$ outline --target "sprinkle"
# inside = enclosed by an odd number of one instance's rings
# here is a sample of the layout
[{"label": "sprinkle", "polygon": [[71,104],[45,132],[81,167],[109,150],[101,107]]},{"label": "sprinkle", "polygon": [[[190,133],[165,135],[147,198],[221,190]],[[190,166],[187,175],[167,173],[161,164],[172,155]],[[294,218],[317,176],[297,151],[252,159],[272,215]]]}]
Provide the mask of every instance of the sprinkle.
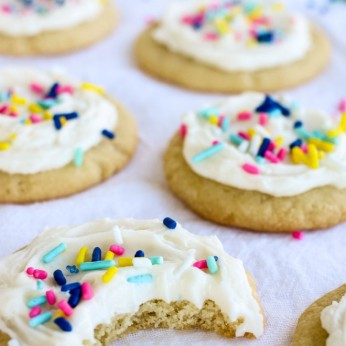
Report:
[{"label": "sprinkle", "polygon": [[244,139],[241,137],[235,134],[231,134],[230,136],[230,140],[233,144],[238,145],[240,145],[243,141]]},{"label": "sprinkle", "polygon": [[290,110],[282,105],[278,102],[274,101],[269,95],[266,95],[265,99],[261,105],[256,108],[256,112],[259,113],[270,113],[274,111],[279,110],[283,116],[288,116],[291,114]]},{"label": "sprinkle", "polygon": [[106,129],[105,129],[103,130],[102,130],[101,134],[105,137],[111,140],[112,140],[116,137],[115,136],[114,132],[112,132]]},{"label": "sprinkle", "polygon": [[245,121],[251,119],[252,115],[250,112],[240,112],[239,114],[238,112],[237,119],[240,121]]},{"label": "sprinkle", "polygon": [[147,283],[151,283],[153,282],[153,278],[151,274],[141,274],[143,275],[132,276],[127,278],[127,281],[130,283],[140,284]]},{"label": "sprinkle", "polygon": [[74,265],[70,266],[72,265],[67,265],[66,268],[66,270],[68,270],[70,274],[78,274],[79,272],[79,268],[78,270],[77,266]]},{"label": "sprinkle", "polygon": [[217,262],[214,257],[215,256],[208,256],[206,262],[207,260],[207,263],[208,269],[211,274],[214,274],[218,272],[218,267]]},{"label": "sprinkle", "polygon": [[257,134],[252,137],[250,145],[249,152],[252,156],[256,156],[260,146],[261,142],[261,137]]},{"label": "sprinkle", "polygon": [[137,250],[134,257],[145,257],[145,254],[143,250]]},{"label": "sprinkle", "polygon": [[69,113],[55,114],[53,117],[53,122],[56,129],[56,130],[60,130],[66,122],[74,119],[77,119],[79,116],[77,112],[73,112]]},{"label": "sprinkle", "polygon": [[29,267],[26,269],[26,273],[29,275],[33,275],[35,269],[33,267]]},{"label": "sprinkle", "polygon": [[68,300],[68,304],[73,308],[75,308],[79,303],[82,295],[82,291],[81,286],[80,288],[76,288],[69,292],[71,294]]},{"label": "sprinkle", "polygon": [[43,290],[45,285],[44,285],[43,281],[39,279],[39,281],[38,279],[36,283],[37,287],[37,290]]},{"label": "sprinkle", "polygon": [[62,299],[57,305],[60,310],[67,316],[68,316],[72,315],[73,311],[72,307],[70,306],[66,300]]},{"label": "sprinkle", "polygon": [[40,270],[36,269],[35,271],[34,269],[33,276],[36,279],[38,279],[44,280],[48,277],[48,273],[46,271],[42,270]]},{"label": "sprinkle", "polygon": [[110,267],[115,266],[115,262],[112,260],[104,260],[106,261],[88,262],[84,262],[80,264],[80,270],[84,271],[88,271],[97,270],[107,269]]},{"label": "sprinkle", "polygon": [[224,143],[220,143],[215,145],[214,145],[207,149],[201,152],[193,157],[192,160],[194,163],[198,163],[214,155],[224,148]]},{"label": "sprinkle", "polygon": [[112,251],[108,250],[106,253],[104,260],[113,260],[115,255]]},{"label": "sprinkle", "polygon": [[304,233],[300,231],[295,231],[291,233],[293,234],[292,235],[293,239],[300,240],[302,240],[304,237]]},{"label": "sprinkle", "polygon": [[29,317],[32,318],[37,316],[41,314],[42,310],[39,306],[35,306],[30,310],[29,315]]},{"label": "sprinkle", "polygon": [[177,226],[177,222],[171,218],[169,217],[167,217],[163,219],[163,223],[167,228],[172,230],[176,228]]},{"label": "sprinkle", "polygon": [[309,144],[308,147],[308,155],[309,159],[307,163],[310,168],[314,169],[318,169],[319,167],[319,158],[317,149],[315,145],[311,144]]},{"label": "sprinkle", "polygon": [[0,142],[0,150],[3,151],[9,150],[11,146],[10,143],[4,142]]},{"label": "sprinkle", "polygon": [[[193,267],[195,267],[199,269],[206,269],[208,268],[207,264],[207,260],[201,260],[199,261],[198,261],[194,263],[193,262]],[[216,256],[214,256],[215,261],[218,261],[218,257]]]},{"label": "sprinkle", "polygon": [[45,91],[44,90],[42,86],[36,83],[31,83],[30,86],[31,91],[35,92],[33,93],[41,94]]},{"label": "sprinkle", "polygon": [[259,150],[258,151],[257,156],[259,156],[264,157],[265,153],[268,149],[271,141],[269,138],[264,138],[261,145],[260,146]]},{"label": "sprinkle", "polygon": [[117,263],[119,267],[133,266],[133,258],[127,257],[122,257],[118,259],[118,263]]},{"label": "sprinkle", "polygon": [[46,296],[40,296],[35,298],[34,298],[30,300],[27,302],[27,306],[28,308],[32,308],[36,306],[46,304],[47,301]]},{"label": "sprinkle", "polygon": [[41,118],[37,115],[35,114],[31,114],[33,115],[30,115],[29,119],[30,119],[32,123],[39,123],[41,122]]},{"label": "sprinkle", "polygon": [[147,258],[141,257],[137,257],[133,258],[133,266],[138,268],[139,267],[151,267],[153,265],[151,260]]},{"label": "sprinkle", "polygon": [[288,151],[286,150],[288,149],[282,148],[281,148],[278,153],[277,156],[277,158],[281,161],[283,161],[284,160],[286,156]]},{"label": "sprinkle", "polygon": [[259,116],[259,124],[262,126],[266,126],[268,122],[268,115],[265,113],[260,113]]},{"label": "sprinkle", "polygon": [[72,283],[64,285],[61,287],[61,291],[64,292],[72,291],[73,290],[81,287],[81,284],[78,282],[74,282],[76,283]]},{"label": "sprinkle", "polygon": [[92,262],[100,261],[102,256],[102,253],[100,248],[99,247],[95,247],[92,254]]},{"label": "sprinkle", "polygon": [[228,130],[230,123],[230,119],[226,117],[224,117],[221,123],[221,128],[223,132],[226,132]]},{"label": "sprinkle", "polygon": [[246,140],[245,140],[239,145],[238,149],[240,152],[245,153],[248,151],[250,144],[250,142]]},{"label": "sprinkle", "polygon": [[121,245],[122,243],[123,245],[123,239],[121,231],[119,227],[120,226],[115,225],[112,230],[113,231],[113,235],[116,243]]},{"label": "sprinkle", "polygon": [[56,90],[57,94],[67,93],[71,94],[75,91],[74,90],[73,86],[69,85],[63,86],[59,85]]},{"label": "sprinkle", "polygon": [[104,275],[103,273],[102,280],[105,283],[109,283],[111,281],[118,271],[118,268],[116,267],[112,267],[108,269]]},{"label": "sprinkle", "polygon": [[270,134],[267,129],[265,129],[262,125],[258,124],[257,123],[254,127],[254,129],[257,133],[263,137],[270,137]]},{"label": "sprinkle", "polygon": [[344,112],[346,112],[346,99],[342,99],[340,102],[338,109],[339,107],[339,111]]},{"label": "sprinkle", "polygon": [[53,98],[53,99],[57,97],[57,91],[59,87],[59,84],[58,83],[54,83],[49,90],[45,96],[45,98]]},{"label": "sprinkle", "polygon": [[151,256],[153,257],[149,257],[149,259],[153,265],[161,265],[164,261],[162,256]]},{"label": "sprinkle", "polygon": [[71,324],[70,324],[68,320],[67,320],[63,317],[59,317],[55,319],[54,322],[62,331],[67,332],[71,332],[73,329]]},{"label": "sprinkle", "polygon": [[188,129],[186,124],[181,124],[179,133],[180,133],[181,138],[185,138],[187,134],[187,129]]},{"label": "sprinkle", "polygon": [[54,305],[56,302],[56,298],[55,294],[53,290],[49,290],[47,291],[46,292],[46,298],[49,305]]},{"label": "sprinkle", "polygon": [[78,167],[82,166],[82,165],[84,161],[84,153],[83,149],[79,147],[79,148],[76,149],[74,153],[74,161],[73,161],[75,166]]},{"label": "sprinkle", "polygon": [[65,251],[67,246],[66,245],[65,243],[61,243],[56,247],[43,256],[42,261],[47,264],[47,263],[51,263],[55,258]]},{"label": "sprinkle", "polygon": [[82,285],[82,296],[84,300],[88,300],[92,299],[93,295],[92,287],[91,286],[89,282],[84,282]]},{"label": "sprinkle", "polygon": [[303,145],[303,141],[300,139],[298,139],[296,140],[289,145],[289,147],[291,150],[295,147],[301,147]]},{"label": "sprinkle", "polygon": [[118,245],[114,244],[112,245],[111,245],[109,250],[113,252],[115,255],[120,256],[124,254],[125,253],[125,249],[122,247]]},{"label": "sprinkle", "polygon": [[81,84],[81,88],[84,90],[92,91],[98,93],[102,95],[106,93],[105,92],[103,88],[91,83],[84,82]]},{"label": "sprinkle", "polygon": [[280,161],[273,153],[268,150],[267,150],[264,156],[264,157],[272,163],[275,164],[280,162]]},{"label": "sprinkle", "polygon": [[77,266],[80,266],[81,263],[85,262],[87,251],[88,251],[88,247],[82,247],[79,252],[77,257],[76,262]]},{"label": "sprinkle", "polygon": [[51,320],[52,316],[52,313],[50,312],[46,312],[44,313],[39,315],[29,320],[29,325],[34,328]]},{"label": "sprinkle", "polygon": [[333,152],[335,149],[334,145],[330,143],[314,138],[310,138],[308,142],[315,145],[317,149],[327,152]]},{"label": "sprinkle", "polygon": [[258,167],[254,165],[248,164],[244,164],[242,167],[243,170],[248,173],[253,175],[257,175],[260,174],[260,171]]}]

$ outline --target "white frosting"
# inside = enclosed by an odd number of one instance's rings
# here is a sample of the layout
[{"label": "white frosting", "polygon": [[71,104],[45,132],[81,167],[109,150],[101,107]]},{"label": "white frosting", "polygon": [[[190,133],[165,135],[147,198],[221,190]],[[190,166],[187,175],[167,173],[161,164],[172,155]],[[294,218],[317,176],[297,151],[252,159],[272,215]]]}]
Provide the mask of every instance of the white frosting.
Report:
[{"label": "white frosting", "polygon": [[[80,148],[85,152],[100,143],[103,137],[101,133],[103,129],[113,131],[116,125],[118,116],[115,106],[104,96],[92,91],[82,89],[80,84],[63,75],[54,73],[41,73],[31,70],[14,68],[0,70],[0,91],[4,92],[11,88],[17,95],[25,97],[29,104],[38,100],[37,95],[30,91],[29,85],[34,82],[42,85],[47,91],[56,82],[73,86],[75,90],[73,94],[64,93],[59,96],[59,103],[48,109],[52,115],[64,113],[75,112],[79,114],[79,118],[68,121],[61,130],[56,130],[52,121],[45,121],[27,126],[22,124],[21,120],[26,119],[31,115],[27,106],[18,106],[18,118],[0,114],[0,142],[8,141],[11,134],[16,135],[9,150],[0,150],[0,170],[8,173],[33,174],[62,167],[73,161],[76,149]],[[0,108],[9,101],[0,102]]]},{"label": "white frosting", "polygon": [[[243,15],[239,15],[236,20],[231,23],[230,33],[223,36],[217,40],[209,41],[204,38],[205,34],[210,31],[209,27],[198,30],[194,30],[191,26],[182,23],[182,17],[197,13],[197,9],[204,5],[210,5],[216,1],[206,0],[177,1],[169,6],[167,11],[163,18],[159,27],[154,34],[154,39],[163,44],[174,52],[182,54],[214,67],[227,71],[253,71],[290,64],[303,58],[310,48],[311,44],[310,32],[308,23],[302,16],[285,11],[279,12],[273,11],[271,6],[264,1],[256,1],[263,5],[265,15],[271,19],[275,29],[283,33],[281,39],[273,44],[257,44],[252,46],[248,44],[249,30],[247,20]],[[237,40],[234,35],[234,31],[243,39]],[[218,0],[218,4],[226,1]],[[244,5],[250,1],[243,1]]]},{"label": "white frosting", "polygon": [[[277,197],[298,195],[314,188],[330,185],[339,188],[346,188],[346,169],[343,164],[346,160],[346,134],[341,134],[339,143],[335,147],[335,151],[327,154],[325,158],[320,161],[319,169],[313,169],[303,164],[293,164],[289,157],[276,165],[269,162],[258,164],[254,156],[247,151],[243,152],[229,140],[230,134],[253,128],[258,124],[258,115],[254,115],[250,121],[236,121],[238,113],[244,110],[252,111],[264,101],[264,95],[260,93],[245,93],[239,96],[230,97],[214,105],[209,105],[205,108],[214,106],[232,122],[228,131],[224,132],[218,127],[211,124],[196,113],[191,112],[185,115],[183,122],[188,128],[183,147],[183,154],[186,161],[192,170],[199,175],[217,182],[244,190],[252,190],[261,192]],[[301,120],[304,124],[304,128],[308,131],[333,129],[338,126],[339,120],[319,111],[298,109],[289,117],[279,116],[271,119],[266,127],[269,131],[269,135],[272,140],[282,136],[284,140],[283,146],[286,147],[298,138],[293,129],[293,125],[296,120]],[[192,161],[195,155],[210,147],[214,139],[225,142],[224,148],[216,154],[198,163]],[[252,175],[245,172],[242,167],[245,164],[256,165],[260,170],[260,175]]]},{"label": "white frosting", "polygon": [[[239,338],[246,333],[251,333],[258,337],[263,333],[263,318],[259,305],[253,296],[246,272],[241,261],[233,258],[224,251],[220,242],[215,236],[209,237],[195,236],[178,225],[175,230],[169,230],[158,220],[136,221],[131,219],[119,221],[106,219],[74,227],[64,227],[47,230],[35,239],[30,245],[6,258],[0,262],[0,330],[6,333],[20,342],[21,346],[32,345],[33,339],[37,345],[79,346],[86,340],[94,342],[94,328],[99,324],[110,323],[112,318],[118,314],[135,313],[141,304],[153,299],[161,299],[167,302],[182,300],[188,300],[201,309],[206,299],[212,299],[232,321],[243,318],[243,322],[237,327],[236,334]],[[78,275],[66,276],[68,282],[90,282],[94,293],[94,298],[89,301],[82,301],[75,309],[69,320],[73,327],[72,333],[65,333],[59,330],[52,321],[35,328],[28,327],[28,309],[25,305],[28,299],[42,295],[47,289],[54,289],[60,299],[68,294],[60,292],[59,288],[50,277],[56,268],[64,270],[67,264],[73,265],[81,246],[88,246],[90,255],[95,246],[101,247],[103,256],[110,245],[115,243],[113,228],[116,224],[119,228],[124,242],[122,246],[126,249],[124,256],[131,258],[138,249],[143,249],[146,257],[155,256],[163,256],[164,264],[147,267],[122,267],[110,283],[104,284],[102,280],[103,271],[80,272]],[[214,255],[218,256],[219,271],[213,275],[205,271],[193,267],[191,263]],[[43,269],[50,273],[43,291],[37,291],[35,281],[24,272],[29,267]],[[43,264],[41,257],[61,242],[67,243],[66,251],[49,264]],[[138,284],[128,283],[127,277],[150,273],[154,279],[152,283]],[[45,312],[48,308],[46,304],[43,308]]]},{"label": "white frosting", "polygon": [[[0,33],[10,36],[31,36],[39,34],[46,31],[61,30],[70,28],[92,19],[98,16],[102,9],[102,2],[99,0],[65,0],[64,5],[58,5],[53,1],[41,0],[39,1],[35,0],[35,5],[29,6],[24,6],[17,0],[0,0]],[[36,7],[40,5],[49,9],[43,13],[37,11]],[[15,10],[9,12],[5,10],[7,6]]]},{"label": "white frosting", "polygon": [[324,329],[328,332],[329,336],[326,343],[327,346],[342,346],[346,345],[346,296],[345,294],[339,302],[334,301],[331,305],[325,308],[321,313],[321,322]]}]

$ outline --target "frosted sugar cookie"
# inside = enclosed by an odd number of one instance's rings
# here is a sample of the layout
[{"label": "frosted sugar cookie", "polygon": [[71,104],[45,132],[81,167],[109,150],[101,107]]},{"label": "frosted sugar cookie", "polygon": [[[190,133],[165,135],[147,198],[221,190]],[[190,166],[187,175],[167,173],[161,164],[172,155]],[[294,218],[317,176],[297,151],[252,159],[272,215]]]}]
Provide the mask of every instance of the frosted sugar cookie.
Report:
[{"label": "frosted sugar cookie", "polygon": [[106,0],[20,0],[0,0],[0,54],[19,55],[57,54],[64,53],[83,48],[96,42],[112,32],[116,22],[116,12],[110,1]]},{"label": "frosted sugar cookie", "polygon": [[188,0],[190,1],[177,1],[170,5],[161,21],[147,29],[137,40],[135,53],[140,67],[146,72],[162,80],[188,88],[201,91],[233,93],[247,90],[272,91],[293,87],[305,82],[320,73],[329,60],[329,44],[322,32],[301,15],[286,10],[283,4],[263,1]]},{"label": "frosted sugar cookie", "polygon": [[302,315],[299,320],[293,339],[292,346],[341,346],[345,344],[346,336],[346,328],[345,324],[346,310],[346,284],[327,294],[312,304]]},{"label": "frosted sugar cookie", "polygon": [[45,231],[25,248],[0,261],[1,282],[0,289],[2,300],[0,311],[0,346],[5,345],[9,339],[16,340],[22,345],[97,345],[108,345],[123,335],[147,328],[166,328],[183,329],[198,328],[216,332],[226,337],[243,337],[252,338],[262,336],[264,321],[261,307],[258,301],[255,285],[240,261],[227,254],[216,237],[204,237],[191,234],[170,218],[162,220],[135,220],[131,219],[116,221],[105,219],[78,226],[56,228]]},{"label": "frosted sugar cookie", "polygon": [[340,117],[333,117],[329,114],[316,110],[303,109],[290,101],[282,101],[261,93],[245,93],[204,107],[196,112],[189,112],[184,117],[180,133],[175,135],[169,145],[165,155],[165,169],[168,182],[173,192],[193,210],[205,218],[221,224],[258,231],[287,232],[304,229],[309,230],[329,227],[346,220],[346,113],[342,113]]},{"label": "frosted sugar cookie", "polygon": [[87,82],[78,82],[64,75],[53,73],[45,73],[21,68],[0,70],[0,203],[24,203],[62,197],[81,191],[101,182],[123,168],[133,155],[137,143],[136,126],[132,117],[121,104],[107,96],[102,88]]}]

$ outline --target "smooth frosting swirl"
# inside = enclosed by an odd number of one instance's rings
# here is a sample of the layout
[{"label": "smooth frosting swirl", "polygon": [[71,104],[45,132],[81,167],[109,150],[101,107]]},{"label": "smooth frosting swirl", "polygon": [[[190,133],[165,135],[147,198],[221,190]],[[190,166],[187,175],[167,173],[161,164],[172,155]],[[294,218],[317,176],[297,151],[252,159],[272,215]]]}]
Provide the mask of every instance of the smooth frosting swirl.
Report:
[{"label": "smooth frosting swirl", "polygon": [[239,71],[253,71],[287,65],[303,58],[310,48],[311,42],[309,25],[303,16],[287,12],[280,4],[273,4],[263,1],[232,1],[191,0],[187,1],[177,1],[169,6],[159,26],[155,31],[153,37],[156,41],[163,44],[174,52],[183,54],[194,59],[199,62],[230,72]]},{"label": "smooth frosting swirl", "polygon": [[[263,332],[263,317],[260,306],[254,297],[242,262],[232,257],[225,252],[219,240],[214,236],[209,237],[193,235],[179,225],[174,229],[167,229],[160,220],[135,220],[131,219],[116,221],[105,219],[73,227],[63,227],[47,230],[40,235],[27,247],[0,261],[0,330],[19,342],[21,346],[32,345],[32,339],[39,345],[79,346],[86,340],[94,342],[94,328],[100,324],[109,323],[116,314],[135,313],[141,304],[153,299],[161,299],[167,302],[186,300],[192,302],[197,308],[201,308],[205,300],[212,299],[232,321],[243,320],[236,328],[236,336],[240,337],[250,332],[258,338]],[[95,296],[91,301],[82,301],[75,309],[69,320],[73,327],[73,332],[65,333],[58,329],[52,321],[35,328],[29,327],[28,309],[25,305],[29,299],[42,295],[46,290],[54,289],[59,299],[67,297],[69,293],[59,292],[60,288],[50,277],[57,268],[63,270],[68,282],[90,282]],[[137,250],[143,250],[146,258],[153,256],[163,256],[163,263],[147,267],[135,266],[120,268],[113,280],[106,284],[102,282],[103,271],[80,272],[71,276],[67,276],[65,267],[76,263],[76,258],[81,247],[89,247],[89,255],[96,246],[102,248],[102,257],[111,244],[119,244],[119,231],[126,257],[132,257]],[[219,271],[215,274],[193,267],[192,263],[214,255],[218,256]],[[44,282],[45,287],[43,291],[36,290],[36,281],[25,273],[27,267],[39,268],[47,271],[49,276]],[[66,244],[66,251],[49,264],[42,263],[42,257],[60,242]],[[139,284],[131,283],[127,278],[148,273],[154,278],[152,282]],[[41,306],[43,310],[55,311],[57,307],[50,307],[46,305]],[[115,262],[120,259],[116,255]]]}]

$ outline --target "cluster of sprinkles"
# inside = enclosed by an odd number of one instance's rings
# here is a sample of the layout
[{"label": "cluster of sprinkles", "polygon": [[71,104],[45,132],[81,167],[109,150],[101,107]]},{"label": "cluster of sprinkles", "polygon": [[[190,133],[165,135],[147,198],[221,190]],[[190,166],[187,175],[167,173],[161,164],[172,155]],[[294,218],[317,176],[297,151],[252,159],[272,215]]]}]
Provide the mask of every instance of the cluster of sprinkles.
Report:
[{"label": "cluster of sprinkles", "polygon": [[[230,35],[238,42],[246,42],[247,45],[251,46],[279,43],[283,36],[283,31],[271,18],[268,14],[268,9],[276,13],[281,12],[285,9],[283,4],[278,2],[266,7],[260,5],[259,1],[251,0],[241,2],[234,0],[232,1],[220,1],[211,3],[210,5],[202,6],[194,13],[184,15],[181,19],[182,23],[189,26],[194,30],[202,32],[203,36],[206,41],[216,41]],[[246,24],[246,33],[242,26],[239,30],[234,23],[242,17]]]},{"label": "cluster of sprinkles", "polygon": [[[248,128],[247,131],[231,132],[228,141],[228,143],[238,148],[239,151],[249,154],[254,158],[257,164],[246,162],[242,164],[242,170],[248,174],[255,175],[261,174],[261,165],[266,164],[279,164],[284,162],[294,164],[303,164],[314,170],[320,168],[320,161],[329,153],[333,152],[342,134],[346,132],[346,99],[342,100],[339,105],[339,111],[341,114],[340,121],[337,127],[326,131],[322,130],[308,131],[304,126],[304,122],[297,120],[292,122],[292,130],[296,137],[288,146],[284,145],[286,139],[282,137],[275,137],[275,134],[271,134],[268,126],[273,119],[279,117],[290,118],[297,105],[287,107],[267,94],[264,101],[253,110],[248,110],[237,113],[236,122],[245,123],[256,119],[256,125]],[[232,125],[227,117],[219,111],[217,107],[203,109],[197,113],[199,117],[213,126],[217,126],[225,133],[232,129]],[[196,154],[192,159],[193,162],[198,164],[212,156],[216,155],[224,149],[226,145],[225,141],[214,140],[208,148]],[[183,124],[180,130],[181,137],[185,137],[188,131],[187,125]]]},{"label": "cluster of sprinkles", "polygon": [[[59,7],[63,6],[66,2],[66,0],[18,0],[16,3],[10,2],[0,5],[0,14],[7,15],[27,15],[30,13],[35,13],[43,16],[48,13],[52,10]],[[80,0],[73,0],[78,2]]]},{"label": "cluster of sprinkles", "polygon": [[[126,251],[120,227],[114,226],[112,230],[115,244],[110,244],[102,257],[102,248],[95,246],[91,254],[91,261],[87,260],[89,249],[85,246],[80,248],[77,254],[75,264],[66,266],[67,273],[69,274],[65,275],[63,269],[57,268],[51,276],[46,270],[30,267],[26,268],[26,274],[37,282],[37,291],[46,291],[43,295],[36,295],[26,301],[26,305],[29,310],[29,319],[28,323],[33,329],[52,320],[60,330],[64,332],[73,332],[73,327],[69,319],[74,313],[74,311],[82,301],[88,301],[94,298],[94,291],[91,283],[87,281],[83,282],[68,282],[66,276],[71,277],[72,276],[82,272],[95,271],[104,270],[101,280],[103,284],[107,284],[115,278],[119,270],[126,270],[127,267],[144,268],[149,268],[154,265],[161,265],[165,262],[163,256],[152,256],[146,257],[144,250],[138,249],[133,255],[133,257],[126,257]],[[216,256],[210,256],[196,262],[191,262],[187,259],[188,265],[213,275],[219,272],[219,268],[218,264],[219,258]],[[53,248],[41,258],[42,265],[46,265],[52,263],[59,257],[69,250],[66,243],[60,243]],[[155,280],[154,276],[149,273],[144,274],[134,275],[127,276],[126,281],[130,284],[142,285],[143,284],[153,284]],[[177,226],[177,222],[167,216],[162,223],[169,231],[175,230]],[[55,287],[45,290],[45,280],[49,280],[55,283]],[[184,262],[182,267],[186,267]]]},{"label": "cluster of sprinkles", "polygon": [[[51,122],[53,128],[57,131],[61,131],[68,122],[76,120],[80,117],[79,113],[76,111],[65,113],[53,113],[54,106],[59,105],[63,100],[63,94],[74,95],[76,89],[71,85],[67,85],[54,82],[48,89],[36,82],[32,82],[28,86],[30,92],[34,97],[35,101],[33,102],[15,92],[13,89],[4,90],[0,90],[0,117],[11,117],[23,126],[34,126],[43,122]],[[80,88],[85,91],[92,92],[102,95],[105,95],[104,89],[92,83],[82,82]],[[6,140],[0,141],[0,152],[10,150],[13,142],[16,140],[16,133],[11,133]],[[84,158],[84,152],[82,148],[78,147],[74,149],[74,162],[75,166],[79,167],[83,164]],[[108,129],[102,129],[100,135],[112,141],[115,137],[115,133]]]}]

